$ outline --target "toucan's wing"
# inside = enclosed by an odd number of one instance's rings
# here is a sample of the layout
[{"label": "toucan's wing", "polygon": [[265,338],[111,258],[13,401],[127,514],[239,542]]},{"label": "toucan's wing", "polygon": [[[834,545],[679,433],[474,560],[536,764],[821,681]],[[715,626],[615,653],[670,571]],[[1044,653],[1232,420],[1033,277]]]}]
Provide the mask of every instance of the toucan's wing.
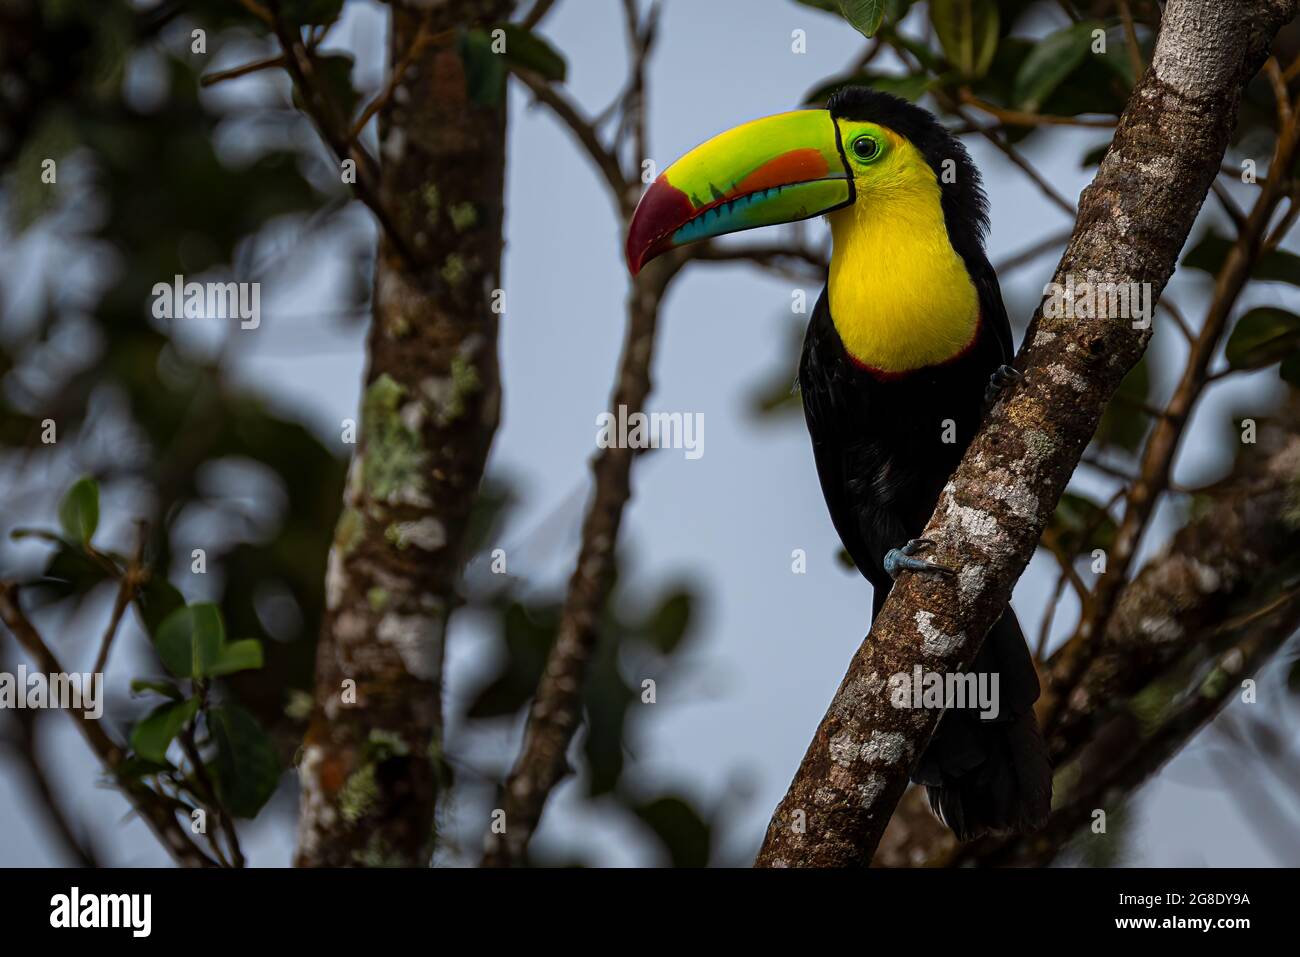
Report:
[{"label": "toucan's wing", "polygon": [[850,371],[845,363],[836,359],[842,351],[830,317],[827,294],[824,290],[815,307],[804,342],[799,372],[800,393],[822,491],[833,524],[846,550],[862,574],[869,579],[882,595],[891,583],[880,564],[883,549],[850,499],[850,490],[861,483],[871,470],[869,465],[871,428],[860,402],[852,401],[856,388],[848,379]]},{"label": "toucan's wing", "polygon": [[976,288],[981,309],[981,317],[1000,347],[1003,363],[1010,363],[1015,353],[1011,328],[995,271],[982,252],[978,257],[969,257],[967,264]]}]

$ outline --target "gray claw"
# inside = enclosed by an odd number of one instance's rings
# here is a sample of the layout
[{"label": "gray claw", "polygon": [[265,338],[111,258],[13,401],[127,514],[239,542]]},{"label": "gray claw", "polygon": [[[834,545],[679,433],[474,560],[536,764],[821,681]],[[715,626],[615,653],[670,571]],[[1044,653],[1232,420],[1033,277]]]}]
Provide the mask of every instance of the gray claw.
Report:
[{"label": "gray claw", "polygon": [[995,369],[986,388],[984,399],[986,409],[993,405],[1001,394],[1011,385],[1024,379],[1024,374],[1009,364],[1002,364]]},{"label": "gray claw", "polygon": [[910,540],[901,547],[889,550],[884,557],[883,566],[892,579],[897,579],[901,571],[927,571],[950,575],[955,574],[952,569],[926,560],[914,557],[917,553],[932,546],[933,542],[927,539],[920,538]]}]

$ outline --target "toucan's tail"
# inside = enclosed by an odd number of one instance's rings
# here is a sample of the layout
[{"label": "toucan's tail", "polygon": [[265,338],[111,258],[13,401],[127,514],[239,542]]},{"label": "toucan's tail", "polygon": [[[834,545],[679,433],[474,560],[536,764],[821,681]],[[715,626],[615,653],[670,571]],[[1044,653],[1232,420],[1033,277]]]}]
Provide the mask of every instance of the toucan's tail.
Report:
[{"label": "toucan's tail", "polygon": [[926,785],[931,808],[964,842],[988,832],[1024,832],[1041,828],[1050,813],[1052,780],[1047,750],[1032,709],[1039,695],[1039,684],[1031,656],[1013,612],[1008,608],[988,635],[969,672],[998,675],[998,713],[995,719],[982,719],[978,708],[949,708],[912,776],[915,782]]}]

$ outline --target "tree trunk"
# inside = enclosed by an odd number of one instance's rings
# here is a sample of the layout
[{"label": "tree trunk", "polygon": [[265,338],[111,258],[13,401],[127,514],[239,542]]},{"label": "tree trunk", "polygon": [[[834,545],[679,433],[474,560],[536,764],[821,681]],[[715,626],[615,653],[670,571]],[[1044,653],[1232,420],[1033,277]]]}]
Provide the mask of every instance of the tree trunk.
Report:
[{"label": "tree trunk", "polygon": [[[302,793],[297,863],[303,866],[426,865],[433,850],[436,799],[441,775],[441,679],[447,621],[456,604],[465,529],[497,423],[500,398],[493,290],[500,286],[505,133],[504,95],[491,104],[475,103],[456,41],[435,42],[417,55],[380,113],[380,198],[414,263],[387,237],[381,239],[376,267],[369,355],[357,442],[327,572],[327,608],[317,655],[316,706],[300,762]],[[511,10],[511,0],[455,0],[441,4],[392,3],[389,63],[399,63],[421,30],[441,36],[450,28],[503,21]]]}]

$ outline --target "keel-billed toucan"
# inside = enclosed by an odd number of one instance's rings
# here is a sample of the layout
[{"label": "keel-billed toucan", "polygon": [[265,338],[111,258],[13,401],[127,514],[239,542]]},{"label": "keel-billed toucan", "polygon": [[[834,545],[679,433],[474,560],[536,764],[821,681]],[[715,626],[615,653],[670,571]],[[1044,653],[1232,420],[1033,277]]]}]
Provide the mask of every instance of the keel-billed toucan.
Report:
[{"label": "keel-billed toucan", "polygon": [[[997,279],[983,249],[988,216],[979,174],[962,145],[925,109],[881,92],[849,87],[833,95],[826,110],[800,110],[750,122],[713,138],[672,164],[646,189],[629,227],[626,258],[634,275],[653,258],[681,245],[740,230],[827,215],[834,241],[828,280],[810,319],[799,369],[799,387],[823,493],[835,528],[857,567],[874,587],[874,610],[878,613],[897,575],[904,571],[950,572],[918,556],[929,543],[918,539],[946,483],[979,425],[987,399],[1014,377],[1011,332]],[[989,634],[969,670],[999,676],[999,714],[985,721],[974,708],[948,710],[912,776],[927,787],[933,809],[964,840],[988,831],[1030,830],[1042,824],[1050,810],[1051,770],[1032,707],[1040,692],[1035,669],[1016,618],[1009,607]]]}]

